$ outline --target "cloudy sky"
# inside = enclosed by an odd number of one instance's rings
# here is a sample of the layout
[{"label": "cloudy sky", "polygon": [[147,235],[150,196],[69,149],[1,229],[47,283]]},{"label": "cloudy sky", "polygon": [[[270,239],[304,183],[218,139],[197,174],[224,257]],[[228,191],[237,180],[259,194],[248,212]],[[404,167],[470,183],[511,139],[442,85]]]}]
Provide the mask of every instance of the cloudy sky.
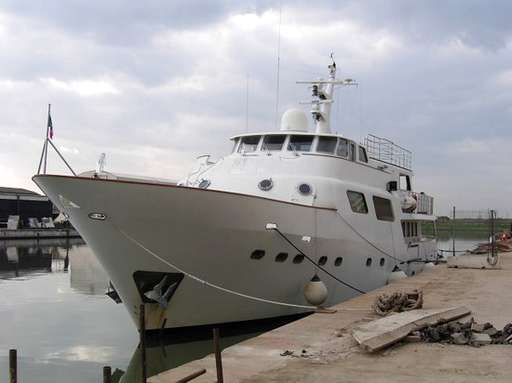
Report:
[{"label": "cloudy sky", "polygon": [[[275,128],[277,30],[281,5],[281,44],[280,113],[308,98],[308,92],[294,82],[324,76],[331,51],[335,54],[340,75],[357,79],[361,86],[338,90],[333,119],[336,131],[360,141],[368,132],[389,138],[413,151],[417,188],[435,196],[438,213],[446,213],[453,204],[465,210],[495,208],[509,216],[512,212],[512,125],[512,2],[506,1],[289,1],[244,2],[213,0],[111,1],[1,0],[0,5],[0,105],[0,185],[37,189],[30,179],[36,170],[45,132],[47,104],[51,102],[56,144],[77,171],[93,169],[101,152],[107,153],[107,170],[176,179],[186,174],[197,155],[209,153],[218,158],[231,148],[227,137],[238,132],[265,130]],[[50,158],[50,172],[65,172],[56,159]],[[249,123],[246,127],[246,85],[249,89]]]}]

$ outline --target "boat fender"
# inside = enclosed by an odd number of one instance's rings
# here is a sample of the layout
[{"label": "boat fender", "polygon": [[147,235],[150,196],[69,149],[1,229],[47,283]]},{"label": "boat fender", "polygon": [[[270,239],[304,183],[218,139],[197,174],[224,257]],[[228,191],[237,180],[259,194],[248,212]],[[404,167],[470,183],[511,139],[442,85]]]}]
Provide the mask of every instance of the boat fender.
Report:
[{"label": "boat fender", "polygon": [[316,274],[315,274],[311,280],[305,285],[304,290],[304,296],[308,303],[315,306],[319,306],[327,300],[328,292],[327,288],[325,285]]},{"label": "boat fender", "polygon": [[392,283],[401,279],[407,278],[407,276],[405,272],[401,270],[397,271],[391,272],[388,278],[388,284]]},{"label": "boat fender", "polygon": [[437,266],[432,262],[426,262],[424,266],[424,270],[428,270],[433,269]]}]

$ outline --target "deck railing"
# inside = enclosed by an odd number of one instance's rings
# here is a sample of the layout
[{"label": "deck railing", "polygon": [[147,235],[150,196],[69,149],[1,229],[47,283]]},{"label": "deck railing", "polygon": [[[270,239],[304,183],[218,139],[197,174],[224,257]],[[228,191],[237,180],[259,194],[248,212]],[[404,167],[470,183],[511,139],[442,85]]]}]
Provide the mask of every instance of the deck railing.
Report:
[{"label": "deck railing", "polygon": [[412,169],[412,152],[400,146],[385,138],[383,138],[369,134],[364,140],[364,145],[370,158],[374,159],[410,170]]}]

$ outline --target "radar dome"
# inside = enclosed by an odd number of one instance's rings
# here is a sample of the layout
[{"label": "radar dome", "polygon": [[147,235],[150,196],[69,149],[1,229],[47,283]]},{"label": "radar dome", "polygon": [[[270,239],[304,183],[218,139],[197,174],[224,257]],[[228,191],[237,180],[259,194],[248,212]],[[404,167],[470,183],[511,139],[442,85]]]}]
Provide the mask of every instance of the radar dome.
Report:
[{"label": "radar dome", "polygon": [[289,109],[282,115],[281,124],[281,131],[291,131],[308,132],[308,120],[306,114],[302,110],[298,109]]}]

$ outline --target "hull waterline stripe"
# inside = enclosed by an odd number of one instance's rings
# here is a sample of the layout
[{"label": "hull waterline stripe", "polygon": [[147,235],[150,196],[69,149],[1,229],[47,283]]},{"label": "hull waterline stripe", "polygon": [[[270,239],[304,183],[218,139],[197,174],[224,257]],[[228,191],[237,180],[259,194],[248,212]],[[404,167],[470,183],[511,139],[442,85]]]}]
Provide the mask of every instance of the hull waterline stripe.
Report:
[{"label": "hull waterline stripe", "polygon": [[316,310],[316,306],[300,305],[276,301],[253,296],[228,289],[218,285],[211,283],[200,278],[190,273],[167,261],[146,247],[141,243],[127,233],[115,225],[114,226],[117,230],[130,241],[149,254],[161,262],[169,266],[188,277],[200,283],[229,294],[235,295],[240,297],[259,302],[283,306],[306,309],[311,310]]}]

